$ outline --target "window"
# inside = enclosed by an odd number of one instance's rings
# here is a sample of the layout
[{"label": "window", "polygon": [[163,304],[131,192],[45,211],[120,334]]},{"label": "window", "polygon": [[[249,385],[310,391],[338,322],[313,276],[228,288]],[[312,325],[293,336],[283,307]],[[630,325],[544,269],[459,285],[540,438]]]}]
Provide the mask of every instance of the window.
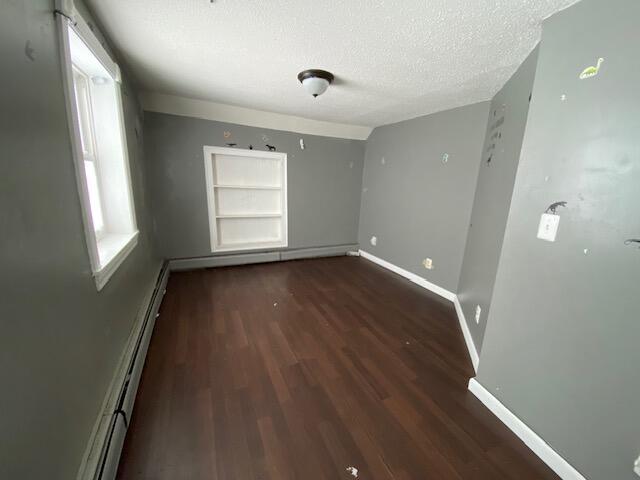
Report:
[{"label": "window", "polygon": [[129,175],[129,170],[120,91],[120,78],[119,69],[79,15],[75,15],[75,20],[72,24],[67,18],[59,17],[64,75],[71,137],[89,256],[97,286],[100,290],[135,246],[138,235]]},{"label": "window", "polygon": [[211,248],[213,252],[276,248],[287,247],[287,191],[286,154],[277,152],[269,152],[205,146],[204,150]]}]

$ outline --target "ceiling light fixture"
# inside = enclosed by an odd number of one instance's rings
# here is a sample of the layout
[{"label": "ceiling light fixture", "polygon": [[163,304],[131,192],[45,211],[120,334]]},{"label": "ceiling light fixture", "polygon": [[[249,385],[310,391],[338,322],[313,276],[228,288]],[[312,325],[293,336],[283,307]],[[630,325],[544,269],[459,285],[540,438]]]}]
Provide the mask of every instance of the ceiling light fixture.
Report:
[{"label": "ceiling light fixture", "polygon": [[325,92],[334,79],[334,75],[331,73],[323,70],[315,69],[310,69],[300,72],[298,75],[298,79],[302,84],[304,89],[312,95],[316,97]]}]

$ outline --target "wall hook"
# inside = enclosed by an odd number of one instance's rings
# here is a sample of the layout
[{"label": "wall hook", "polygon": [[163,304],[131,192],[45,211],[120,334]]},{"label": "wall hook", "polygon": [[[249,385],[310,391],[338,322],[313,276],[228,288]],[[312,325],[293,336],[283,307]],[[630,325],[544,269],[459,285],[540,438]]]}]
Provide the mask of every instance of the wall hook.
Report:
[{"label": "wall hook", "polygon": [[[626,245],[638,244],[640,245],[640,239],[630,238],[632,239],[628,239],[623,243]],[[638,247],[640,248],[640,246]]]}]

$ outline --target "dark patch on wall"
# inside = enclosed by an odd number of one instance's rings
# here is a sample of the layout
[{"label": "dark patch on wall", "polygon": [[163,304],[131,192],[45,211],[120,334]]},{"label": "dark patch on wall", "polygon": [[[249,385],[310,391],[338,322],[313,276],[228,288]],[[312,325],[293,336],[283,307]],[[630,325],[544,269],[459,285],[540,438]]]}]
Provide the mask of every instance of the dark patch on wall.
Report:
[{"label": "dark patch on wall", "polygon": [[35,51],[32,47],[30,41],[28,40],[25,45],[25,50],[24,48],[25,55],[29,60],[34,61],[35,61]]},{"label": "dark patch on wall", "polygon": [[[490,165],[493,159],[495,150],[499,141],[502,139],[502,133],[500,129],[505,122],[505,118],[504,114],[490,125],[490,143],[485,152],[487,155],[485,162],[488,165]],[[497,111],[494,109],[494,118],[497,114]],[[507,106],[503,105],[503,112],[506,107]]]},{"label": "dark patch on wall", "polygon": [[[640,239],[633,238],[631,239],[627,239],[624,243],[625,245],[629,245],[636,244],[640,245]],[[639,247],[640,249],[640,246]]]}]

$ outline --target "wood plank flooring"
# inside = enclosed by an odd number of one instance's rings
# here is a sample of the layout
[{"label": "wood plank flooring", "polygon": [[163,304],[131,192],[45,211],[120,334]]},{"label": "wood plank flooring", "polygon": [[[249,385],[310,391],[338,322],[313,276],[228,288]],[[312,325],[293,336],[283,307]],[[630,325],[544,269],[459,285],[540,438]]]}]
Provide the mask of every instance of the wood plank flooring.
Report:
[{"label": "wood plank flooring", "polygon": [[357,467],[359,480],[458,479],[554,479],[558,478],[506,428],[466,388],[473,371],[452,304],[361,258],[339,257],[172,273],[153,335],[119,469],[119,479],[316,480],[353,479],[346,467]]}]

